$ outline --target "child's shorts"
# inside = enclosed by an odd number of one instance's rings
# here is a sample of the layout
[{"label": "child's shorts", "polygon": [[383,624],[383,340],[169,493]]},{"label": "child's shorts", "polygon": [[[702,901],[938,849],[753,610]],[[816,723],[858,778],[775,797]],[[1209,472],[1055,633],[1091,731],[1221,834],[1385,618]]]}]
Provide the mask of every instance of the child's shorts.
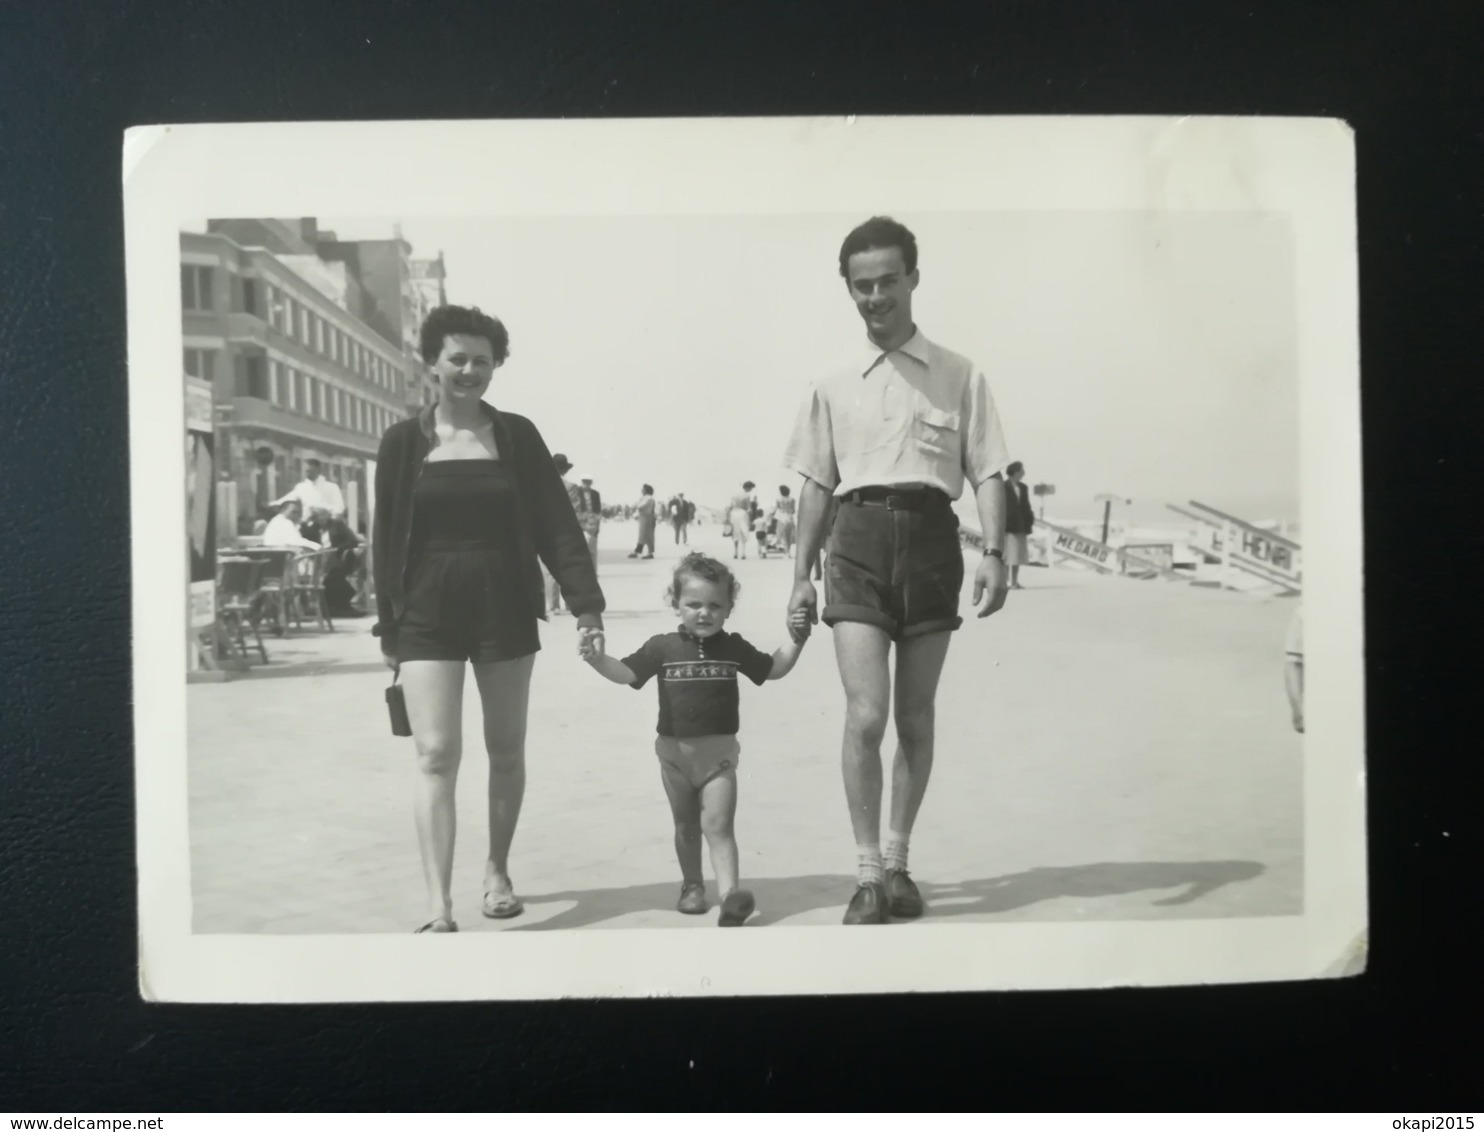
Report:
[{"label": "child's shorts", "polygon": [[715,777],[738,766],[741,748],[735,735],[708,735],[682,738],[660,735],[656,739],[655,749],[664,774],[674,776],[698,790]]}]

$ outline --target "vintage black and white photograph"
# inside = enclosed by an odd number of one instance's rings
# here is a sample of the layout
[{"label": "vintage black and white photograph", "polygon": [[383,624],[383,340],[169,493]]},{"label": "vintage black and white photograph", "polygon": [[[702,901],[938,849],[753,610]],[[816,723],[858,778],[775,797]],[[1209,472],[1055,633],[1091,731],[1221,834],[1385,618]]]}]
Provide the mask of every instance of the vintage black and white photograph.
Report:
[{"label": "vintage black and white photograph", "polygon": [[1358,392],[1352,144],[1341,123],[1229,119],[793,120],[198,126],[131,131],[125,147],[134,505],[142,991],[163,1000],[284,1001],[963,990],[1335,977],[1363,970],[1365,943]]}]

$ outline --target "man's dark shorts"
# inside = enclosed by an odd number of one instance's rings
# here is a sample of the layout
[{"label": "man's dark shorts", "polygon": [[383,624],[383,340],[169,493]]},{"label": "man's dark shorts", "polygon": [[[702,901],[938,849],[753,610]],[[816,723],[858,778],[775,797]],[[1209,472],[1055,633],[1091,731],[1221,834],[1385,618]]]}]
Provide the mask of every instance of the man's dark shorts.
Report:
[{"label": "man's dark shorts", "polygon": [[961,628],[963,620],[958,613],[964,570],[958,520],[946,495],[933,494],[933,501],[920,509],[894,509],[877,504],[859,504],[841,499],[831,535],[825,569],[825,607],[820,618],[827,627],[846,621],[870,624],[885,630],[894,641]]}]

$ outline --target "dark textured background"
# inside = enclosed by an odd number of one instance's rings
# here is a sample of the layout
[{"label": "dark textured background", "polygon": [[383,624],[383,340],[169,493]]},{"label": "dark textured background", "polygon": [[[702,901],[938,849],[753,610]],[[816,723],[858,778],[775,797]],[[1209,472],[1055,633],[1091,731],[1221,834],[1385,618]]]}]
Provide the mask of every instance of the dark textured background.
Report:
[{"label": "dark textured background", "polygon": [[[1477,1098],[1481,796],[1463,784],[1482,746],[1453,727],[1477,697],[1480,387],[1481,17],[1476,3],[1393,4],[1385,15],[1357,5],[1142,3],[490,3],[457,9],[399,0],[340,5],[298,0],[0,3],[0,688],[0,1110],[632,1107],[1247,1107],[1442,1109]],[[1161,991],[928,998],[321,1008],[146,1007],[135,992],[124,295],[119,177],[122,130],[139,123],[254,120],[843,113],[1132,113],[1336,114],[1358,130],[1368,538],[1373,928],[1371,973],[1346,983]]]}]

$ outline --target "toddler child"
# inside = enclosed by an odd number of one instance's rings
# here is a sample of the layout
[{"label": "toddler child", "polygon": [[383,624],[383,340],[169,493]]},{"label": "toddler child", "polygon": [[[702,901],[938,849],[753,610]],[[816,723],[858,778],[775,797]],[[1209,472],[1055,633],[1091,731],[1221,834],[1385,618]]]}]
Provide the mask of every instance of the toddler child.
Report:
[{"label": "toddler child", "polygon": [[609,680],[641,689],[650,678],[658,675],[659,712],[655,748],[675,824],[675,848],[683,877],[678,907],[681,913],[700,914],[707,910],[701,855],[702,835],[708,845],[721,901],[719,926],[741,926],[756,907],[753,895],[739,886],[739,866],[734,824],[737,796],[739,672],[758,684],[783,678],[795,666],[811,627],[803,610],[792,619],[790,640],[770,655],[723,628],[741,588],[731,571],[718,560],[692,552],[677,566],[666,596],[680,620],[677,631],[652,637],[622,662],[607,655],[601,630],[585,630],[579,646],[584,661]]}]

